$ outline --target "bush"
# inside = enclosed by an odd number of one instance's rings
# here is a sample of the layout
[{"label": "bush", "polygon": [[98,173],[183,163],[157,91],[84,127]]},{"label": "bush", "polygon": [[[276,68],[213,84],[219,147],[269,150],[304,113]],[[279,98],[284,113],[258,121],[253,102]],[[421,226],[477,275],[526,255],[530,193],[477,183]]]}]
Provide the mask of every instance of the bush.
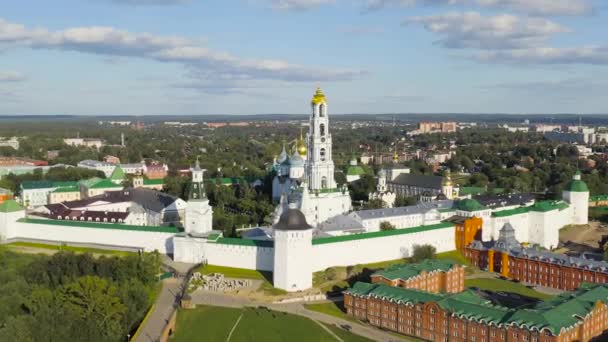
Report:
[{"label": "bush", "polygon": [[430,245],[416,245],[414,247],[411,259],[411,262],[415,263],[420,262],[427,259],[435,259],[436,257],[436,249],[434,246]]},{"label": "bush", "polygon": [[328,268],[325,272],[325,278],[328,280],[336,280],[337,278],[337,272],[335,268]]},{"label": "bush", "polygon": [[380,230],[383,231],[393,230],[397,228],[389,222],[388,221],[384,221],[380,223]]}]

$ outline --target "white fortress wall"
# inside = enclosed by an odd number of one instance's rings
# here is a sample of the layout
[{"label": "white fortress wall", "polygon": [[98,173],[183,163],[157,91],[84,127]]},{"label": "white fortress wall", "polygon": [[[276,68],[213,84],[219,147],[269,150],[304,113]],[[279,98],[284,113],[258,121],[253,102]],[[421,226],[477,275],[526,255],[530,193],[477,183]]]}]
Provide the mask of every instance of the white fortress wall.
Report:
[{"label": "white fortress wall", "polygon": [[432,245],[437,249],[437,253],[446,252],[455,250],[455,229],[453,225],[448,226],[444,224],[445,228],[422,231],[413,228],[411,233],[404,229],[402,234],[347,240],[358,235],[381,234],[385,232],[359,234],[352,236],[347,236],[324,238],[313,240],[313,254],[309,256],[313,271],[318,271],[335,266],[345,266],[378,262],[403,258],[411,256],[414,246],[428,244]]},{"label": "white fortress wall", "polygon": [[529,212],[522,213],[501,217],[491,217],[491,223],[487,225],[484,224],[484,229],[482,231],[482,241],[498,240],[500,230],[506,223],[510,223],[513,226],[517,241],[526,242],[529,240],[529,229],[530,221]]},{"label": "white fortress wall", "polygon": [[[205,253],[207,263],[211,265],[267,271],[272,271],[274,267],[274,248],[270,245],[266,247],[251,245],[233,244],[231,240],[240,240],[238,239],[221,239],[217,242],[208,242],[205,247],[206,249]],[[228,243],[221,242],[223,241],[228,241]]]},{"label": "white fortress wall", "polygon": [[156,250],[164,254],[173,253],[173,237],[175,233],[171,232],[162,232],[142,230],[114,229],[110,228],[100,228],[82,227],[70,225],[31,223],[17,221],[9,224],[9,233],[6,239],[29,239],[53,241],[60,243],[75,243],[84,244],[127,247],[132,248],[140,248],[150,252]]}]

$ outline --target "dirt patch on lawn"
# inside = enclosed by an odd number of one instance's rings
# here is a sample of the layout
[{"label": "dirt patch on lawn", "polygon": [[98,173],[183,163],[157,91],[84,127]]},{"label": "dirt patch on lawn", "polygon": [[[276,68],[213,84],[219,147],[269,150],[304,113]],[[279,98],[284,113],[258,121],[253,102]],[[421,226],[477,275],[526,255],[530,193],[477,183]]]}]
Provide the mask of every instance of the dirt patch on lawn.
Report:
[{"label": "dirt patch on lawn", "polygon": [[560,231],[560,241],[568,250],[581,253],[584,252],[595,252],[593,253],[601,252],[600,243],[603,235],[608,235],[608,225],[602,223],[597,221],[592,221],[585,225],[580,225],[576,226],[572,225],[565,228]]}]

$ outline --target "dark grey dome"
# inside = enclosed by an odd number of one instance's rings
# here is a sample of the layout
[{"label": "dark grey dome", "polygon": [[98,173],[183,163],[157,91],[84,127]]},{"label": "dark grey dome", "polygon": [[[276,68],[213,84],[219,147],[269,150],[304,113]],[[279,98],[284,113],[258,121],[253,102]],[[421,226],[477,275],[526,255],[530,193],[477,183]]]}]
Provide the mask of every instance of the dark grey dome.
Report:
[{"label": "dark grey dome", "polygon": [[304,214],[300,210],[296,209],[289,209],[282,214],[278,222],[274,227],[274,229],[283,230],[304,230],[313,228],[306,221]]}]

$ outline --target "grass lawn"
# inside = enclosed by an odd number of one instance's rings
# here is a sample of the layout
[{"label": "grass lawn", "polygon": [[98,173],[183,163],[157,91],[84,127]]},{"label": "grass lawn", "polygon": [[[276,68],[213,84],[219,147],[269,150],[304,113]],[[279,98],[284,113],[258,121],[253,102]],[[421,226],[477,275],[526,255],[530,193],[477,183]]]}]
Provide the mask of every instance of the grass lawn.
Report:
[{"label": "grass lawn", "polygon": [[465,265],[470,265],[469,261],[457,250],[456,250],[448,252],[440,253],[436,255],[437,259],[441,259],[451,261],[458,264]]},{"label": "grass lawn", "polygon": [[263,282],[259,289],[261,291],[268,295],[283,295],[287,293],[286,291],[272,287],[272,272],[268,272],[253,270],[227,267],[212,265],[202,265],[197,271],[203,274],[219,273],[224,274],[225,277],[234,278],[240,278],[260,280]]},{"label": "grass lawn", "polygon": [[346,314],[343,301],[337,302],[330,302],[310,304],[304,304],[304,307],[309,310],[318,312],[332,316],[351,321],[356,322],[356,319]]},{"label": "grass lawn", "polygon": [[515,293],[529,297],[536,298],[542,300],[546,300],[552,298],[553,296],[542,293],[529,288],[524,285],[510,281],[500,279],[488,278],[478,278],[474,279],[465,279],[465,287],[476,287],[483,290],[488,290],[496,292],[508,292]]},{"label": "grass lawn", "polygon": [[[227,338],[239,317],[242,316],[229,341],[234,342],[280,342],[284,341],[299,342],[317,341],[322,342],[336,342],[335,338],[315,322],[305,317],[273,311],[263,308],[245,308],[241,309],[206,306],[200,306],[195,309],[187,310],[179,310],[175,334],[171,340],[175,342],[206,341],[214,342],[227,341]],[[346,331],[334,332],[346,342],[363,342],[368,340]]]},{"label": "grass lawn", "polygon": [[172,340],[189,342],[190,341],[225,341],[234,324],[240,315],[242,310],[238,309],[207,306],[199,306],[195,309],[187,310],[180,310],[177,317],[176,330]]},{"label": "grass lawn", "polygon": [[126,256],[135,252],[132,252],[113,250],[95,248],[77,247],[76,246],[60,245],[47,244],[28,242],[15,242],[5,245],[9,248],[14,247],[27,247],[45,249],[63,251],[70,251],[76,253],[83,253],[106,254],[120,256]]}]

